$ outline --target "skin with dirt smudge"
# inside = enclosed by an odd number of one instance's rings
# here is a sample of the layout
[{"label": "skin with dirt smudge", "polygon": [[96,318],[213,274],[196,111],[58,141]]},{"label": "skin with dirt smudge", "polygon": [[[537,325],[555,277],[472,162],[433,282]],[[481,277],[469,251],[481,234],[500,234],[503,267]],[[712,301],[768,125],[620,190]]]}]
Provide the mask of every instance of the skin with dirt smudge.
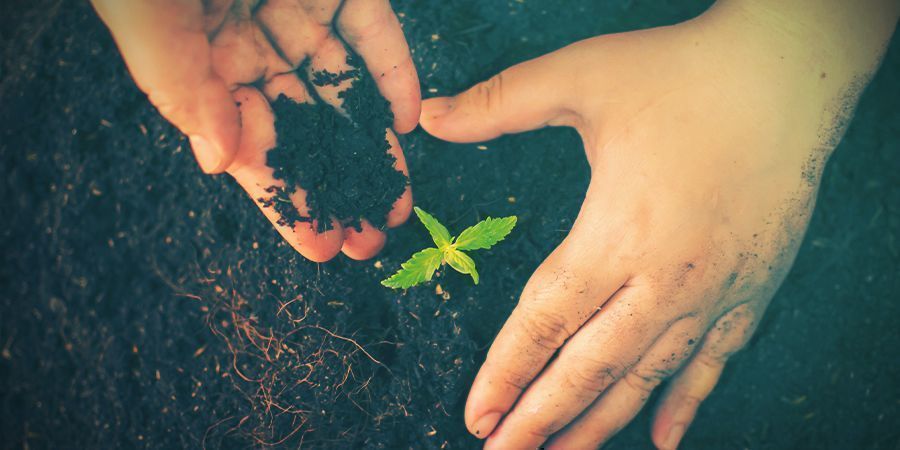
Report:
[{"label": "skin with dirt smudge", "polygon": [[532,275],[517,306],[495,340],[471,390],[465,409],[469,431],[487,440],[484,448],[590,448],[599,446],[631,420],[661,381],[674,375],[656,413],[652,434],[658,448],[675,449],[701,402],[713,388],[729,356],[746,344],[794,259],[814,205],[823,166],[840,137],[864,83],[877,66],[898,15],[897,7],[879,3],[883,11],[871,16],[846,7],[826,8],[809,3],[743,2],[723,1],[696,19],[676,26],[591,38],[511,68],[456,97],[429,99],[423,104],[422,125],[430,134],[454,142],[473,142],[549,125],[574,127],[581,135],[592,175],[581,211],[568,236]]},{"label": "skin with dirt smudge", "polygon": [[[299,76],[311,77],[315,72],[349,73],[347,45],[362,57],[381,94],[390,102],[394,116],[393,129],[402,134],[416,127],[420,104],[419,82],[402,29],[387,0],[313,0],[309,1],[281,0],[138,1],[92,0],[92,4],[111,31],[137,85],[144,91],[162,115],[188,136],[200,167],[207,173],[229,172],[254,200],[273,196],[267,189],[284,187],[284,181],[275,179],[272,168],[266,166],[265,152],[275,147],[274,121],[269,103],[284,95],[299,103],[313,103],[315,98],[341,111],[344,101],[340,96],[353,82],[339,75],[310,93]],[[327,261],[341,252],[354,259],[368,259],[385,245],[386,233],[366,220],[359,226],[344,229],[336,218],[329,227],[304,220],[286,224],[275,210],[258,205],[274,227],[289,244],[309,260]],[[408,187],[385,218],[375,219],[392,227],[402,224],[411,212],[412,198]],[[299,216],[310,218],[305,190],[299,188],[286,194]],[[406,163],[393,130],[385,130],[397,171],[406,172]]]}]

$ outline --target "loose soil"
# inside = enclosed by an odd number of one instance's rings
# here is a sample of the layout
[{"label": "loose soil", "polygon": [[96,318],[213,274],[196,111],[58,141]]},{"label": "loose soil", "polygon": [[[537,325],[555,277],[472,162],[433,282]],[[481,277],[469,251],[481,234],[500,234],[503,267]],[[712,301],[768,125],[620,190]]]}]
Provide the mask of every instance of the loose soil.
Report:
[{"label": "loose soil", "polygon": [[[196,166],[185,138],[161,118],[132,83],[106,30],[85,1],[10,0],[0,20],[0,203],[0,448],[245,448],[250,447],[475,449],[480,443],[465,432],[461,415],[467,391],[487,349],[532,272],[568,232],[582,200],[590,174],[576,132],[554,128],[500,139],[479,146],[442,143],[418,130],[402,138],[417,201],[455,231],[486,216],[518,215],[517,229],[502,245],[474,257],[485,275],[478,286],[452,271],[403,294],[377,284],[415,251],[429,245],[428,233],[414,223],[390,231],[387,247],[375,260],[361,263],[342,257],[321,265],[305,261],[283,242],[242,190],[228,176],[204,176]],[[826,168],[817,209],[797,261],[748,347],[731,358],[720,384],[703,407],[684,441],[683,448],[824,449],[894,449],[900,447],[900,333],[898,269],[900,265],[900,49],[895,38],[883,67],[865,94],[847,135]],[[588,1],[447,1],[393,1],[410,42],[426,96],[455,93],[509,66],[592,35],[674,23],[699,13],[710,2]],[[648,433],[652,408],[647,408],[607,446],[612,449],[651,449]]]},{"label": "loose soil", "polygon": [[[298,103],[283,95],[272,103],[277,140],[276,147],[267,152],[267,164],[274,169],[275,178],[283,180],[286,186],[268,188],[273,197],[257,199],[265,206],[275,208],[281,216],[280,223],[289,225],[312,220],[321,232],[331,228],[331,217],[336,217],[342,224],[360,229],[360,220],[364,218],[377,228],[383,228],[392,204],[400,197],[408,183],[406,176],[394,168],[396,160],[389,152],[391,146],[384,135],[394,119],[389,104],[379,93],[373,79],[359,58],[352,54],[347,61],[350,66],[359,68],[338,73],[314,72],[310,83],[320,86],[337,85],[346,80],[353,80],[349,87],[338,95],[347,117],[318,97],[315,103]],[[301,216],[288,196],[299,188],[305,190],[309,216]],[[314,96],[315,89],[307,89]],[[302,67],[297,73],[305,73]]]}]

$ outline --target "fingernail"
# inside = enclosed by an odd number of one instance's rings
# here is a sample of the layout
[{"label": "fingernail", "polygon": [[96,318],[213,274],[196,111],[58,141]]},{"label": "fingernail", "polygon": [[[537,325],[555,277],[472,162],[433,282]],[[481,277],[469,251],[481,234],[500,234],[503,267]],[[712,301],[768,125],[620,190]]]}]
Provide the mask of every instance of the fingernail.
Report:
[{"label": "fingernail", "polygon": [[452,97],[440,97],[426,100],[422,104],[422,117],[433,119],[443,116],[452,110],[454,101]]},{"label": "fingernail", "polygon": [[675,450],[677,447],[685,431],[685,426],[681,424],[676,424],[671,427],[662,447],[660,450]]},{"label": "fingernail", "polygon": [[474,435],[479,438],[484,438],[490,435],[500,420],[502,414],[498,412],[492,412],[486,414],[476,421],[474,427]]},{"label": "fingernail", "polygon": [[195,157],[201,169],[206,173],[216,173],[222,170],[220,167],[224,158],[223,157],[222,151],[205,138],[199,135],[191,135],[189,138]]}]

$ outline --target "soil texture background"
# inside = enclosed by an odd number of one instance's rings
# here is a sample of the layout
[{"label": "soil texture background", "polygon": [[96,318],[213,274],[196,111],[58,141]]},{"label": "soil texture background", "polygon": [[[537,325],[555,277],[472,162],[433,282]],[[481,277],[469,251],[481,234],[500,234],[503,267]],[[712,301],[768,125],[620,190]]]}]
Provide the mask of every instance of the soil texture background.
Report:
[{"label": "soil texture background", "polygon": [[[414,222],[390,232],[388,246],[376,259],[358,264],[342,256],[322,265],[305,261],[283,242],[242,190],[228,176],[204,176],[196,166],[186,140],[157,114],[131,81],[109,35],[86,1],[7,0],[0,23],[0,205],[0,446],[7,448],[238,448],[278,445],[294,448],[479,448],[478,442],[464,431],[462,409],[468,388],[494,336],[513,307],[527,278],[570,228],[589,180],[578,134],[561,128],[505,137],[480,146],[443,144],[418,130],[402,138],[416,201],[456,232],[486,216],[518,215],[518,226],[502,245],[476,255],[482,284],[455,273],[443,274],[429,285],[400,293],[378,284],[414,252],[430,243],[426,230]],[[900,42],[895,38],[882,68],[865,94],[848,132],[825,171],[817,209],[797,261],[749,346],[732,358],[716,391],[704,405],[682,444],[685,449],[900,449],[900,100]],[[700,13],[709,1],[559,1],[407,0],[395,2],[413,51],[425,96],[456,93],[510,65],[593,35],[675,23]],[[612,449],[650,449],[648,407],[607,446]]]}]

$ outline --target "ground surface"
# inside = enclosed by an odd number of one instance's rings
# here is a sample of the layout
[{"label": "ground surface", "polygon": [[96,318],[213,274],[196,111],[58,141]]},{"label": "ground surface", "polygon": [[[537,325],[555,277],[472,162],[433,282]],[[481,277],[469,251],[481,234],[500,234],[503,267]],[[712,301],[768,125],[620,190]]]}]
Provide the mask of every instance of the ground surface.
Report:
[{"label": "ground surface", "polygon": [[[565,233],[578,208],[588,175],[575,132],[548,130],[488,142],[486,150],[437,142],[418,130],[403,140],[418,203],[457,230],[487,215],[518,214],[520,224],[507,242],[476,257],[484,279],[478,287],[453,273],[438,280],[450,299],[435,295],[433,285],[401,295],[378,286],[378,281],[428,240],[423,228],[414,224],[392,232],[388,246],[376,262],[354,263],[342,257],[321,266],[304,261],[282,242],[239,188],[226,176],[206,177],[196,167],[184,139],[156,115],[129,79],[107,33],[84,1],[6,1],[0,29],[0,175],[0,446],[12,448],[246,447],[281,442],[289,446],[399,448],[476,448],[478,443],[463,432],[461,409],[471,379],[528,276]],[[796,264],[748,349],[733,358],[718,389],[702,408],[683,448],[739,448],[896,449],[900,444],[900,299],[900,42],[895,42],[881,71],[865,95],[849,132],[826,170],[818,208]],[[426,94],[455,92],[508,65],[594,34],[676,22],[703,10],[703,1],[398,1]],[[615,449],[650,448],[648,408],[608,446]]]}]

